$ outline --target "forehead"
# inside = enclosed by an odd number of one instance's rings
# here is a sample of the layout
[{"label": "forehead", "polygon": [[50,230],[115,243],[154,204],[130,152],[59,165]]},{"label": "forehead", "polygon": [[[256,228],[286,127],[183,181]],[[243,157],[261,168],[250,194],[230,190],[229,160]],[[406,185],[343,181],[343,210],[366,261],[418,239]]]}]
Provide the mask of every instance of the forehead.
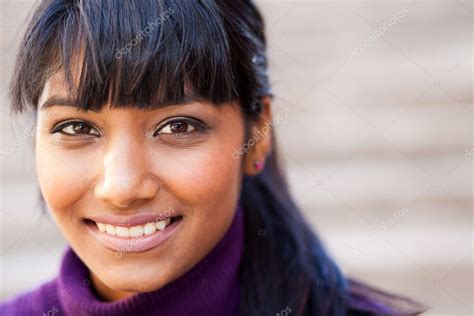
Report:
[{"label": "forehead", "polygon": [[66,97],[68,88],[65,80],[64,75],[62,72],[57,72],[48,79],[45,83],[44,88],[41,95],[39,105],[41,105],[45,98],[45,97],[55,95],[60,95]]},{"label": "forehead", "polygon": [[54,105],[67,105],[62,103],[66,103],[66,101],[70,104],[75,104],[74,100],[69,96],[71,96],[65,77],[64,72],[59,71],[54,74],[46,81],[42,92],[38,101],[38,109],[42,110]]},{"label": "forehead", "polygon": [[[74,107],[79,109],[88,110],[95,112],[99,112],[102,108],[98,109],[90,108],[90,109],[76,101],[76,100],[72,95],[71,89],[67,82],[64,72],[59,71],[54,74],[46,81],[38,102],[38,110],[45,110],[53,106],[58,106],[56,105]],[[121,107],[133,109],[141,109],[144,111],[149,111],[169,105],[178,105],[176,104],[167,104],[158,102],[154,105],[151,104],[143,105],[130,104],[129,106],[119,106]],[[210,104],[210,102],[203,100],[197,100],[190,98],[181,100],[183,101],[178,104],[185,105],[195,103],[203,103]],[[113,102],[104,102],[105,107],[120,107],[118,106],[111,106]],[[77,82],[74,78],[73,82]]]},{"label": "forehead", "polygon": [[[79,110],[85,107],[76,102],[74,98],[70,96],[66,79],[63,71],[58,71],[49,78],[46,82],[42,93],[38,103],[38,110],[42,111],[54,106],[65,106],[75,108]],[[212,111],[213,108],[219,109],[223,107],[219,105],[230,105],[234,110],[240,108],[239,101],[235,100],[221,104],[214,104],[206,100],[195,100],[190,98],[184,100],[178,104],[165,104],[161,103],[148,105],[141,107],[131,104],[128,106],[122,106],[118,108],[125,108],[142,112],[147,112],[155,110],[159,108],[170,106],[173,108],[178,105],[189,109],[193,108],[202,110],[206,112]],[[107,109],[115,108],[115,106],[111,106],[111,103],[107,103],[104,107]],[[95,112],[100,112],[102,108],[98,110],[92,109],[86,109]],[[195,107],[200,104],[202,106]]]}]

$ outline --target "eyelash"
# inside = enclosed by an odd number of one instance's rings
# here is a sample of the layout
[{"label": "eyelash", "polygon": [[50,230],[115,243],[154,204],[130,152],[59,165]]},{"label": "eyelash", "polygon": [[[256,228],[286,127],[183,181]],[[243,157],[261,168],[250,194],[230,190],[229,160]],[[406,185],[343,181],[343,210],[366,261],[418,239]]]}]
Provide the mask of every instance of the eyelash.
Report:
[{"label": "eyelash", "polygon": [[191,126],[191,127],[195,129],[191,131],[190,132],[178,133],[165,133],[165,135],[177,135],[181,136],[188,135],[193,135],[202,133],[208,130],[208,129],[207,125],[196,119],[188,117],[176,117],[169,120],[164,123],[154,132],[153,136],[155,136],[157,132],[158,132],[164,129],[165,127],[174,123],[180,122],[185,123]]},{"label": "eyelash", "polygon": [[63,132],[66,127],[75,126],[82,124],[84,127],[91,128],[95,129],[97,132],[97,129],[90,123],[86,121],[78,120],[72,120],[74,121],[69,121],[63,122],[60,124],[54,127],[51,131],[51,133],[55,134],[56,133],[60,133],[64,135],[76,137],[85,136],[94,136],[96,137],[101,135],[81,134],[75,134]]},{"label": "eyelash", "polygon": [[[70,121],[64,122],[54,127],[51,131],[51,133],[60,133],[69,136],[77,137],[86,136],[91,136],[98,137],[101,135],[97,130],[92,123],[85,121],[77,120]],[[205,124],[198,120],[193,118],[187,117],[176,117],[167,121],[161,125],[161,127],[157,128],[153,135],[156,136],[158,132],[162,130],[167,126],[179,122],[189,124],[194,130],[189,132],[175,133],[165,133],[165,135],[177,135],[181,136],[201,133],[205,132],[208,128]],[[84,127],[95,129],[99,135],[87,134],[78,134],[68,133],[64,132],[65,127],[78,125],[83,123]]]}]

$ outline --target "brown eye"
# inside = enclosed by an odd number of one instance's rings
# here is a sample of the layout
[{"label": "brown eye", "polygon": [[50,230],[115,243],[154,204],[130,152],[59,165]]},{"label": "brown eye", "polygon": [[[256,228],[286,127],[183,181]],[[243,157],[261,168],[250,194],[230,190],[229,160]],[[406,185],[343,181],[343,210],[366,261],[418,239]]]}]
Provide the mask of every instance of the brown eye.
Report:
[{"label": "brown eye", "polygon": [[96,129],[90,124],[85,122],[79,121],[70,121],[72,122],[67,122],[58,126],[52,131],[53,133],[58,132],[59,132],[63,134],[72,136],[85,135],[99,136],[100,135]]},{"label": "brown eye", "polygon": [[188,119],[182,118],[184,119],[175,119],[166,123],[160,128],[158,130],[155,134],[162,134],[181,135],[192,134],[203,130],[206,128],[202,124],[194,120]]},{"label": "brown eye", "polygon": [[184,133],[188,132],[189,127],[191,127],[191,131],[193,130],[193,127],[191,126],[186,122],[181,121],[177,121],[170,124],[169,123],[170,128],[169,128],[172,133]]}]

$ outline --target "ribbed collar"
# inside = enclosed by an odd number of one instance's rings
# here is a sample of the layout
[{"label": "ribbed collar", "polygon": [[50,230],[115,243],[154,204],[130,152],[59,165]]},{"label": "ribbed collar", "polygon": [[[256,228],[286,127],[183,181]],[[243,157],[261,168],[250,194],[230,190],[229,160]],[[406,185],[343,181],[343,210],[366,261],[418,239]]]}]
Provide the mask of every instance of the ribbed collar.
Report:
[{"label": "ribbed collar", "polygon": [[58,283],[59,299],[67,315],[165,315],[169,316],[178,315],[238,315],[239,309],[239,282],[238,277],[242,253],[243,241],[243,210],[241,204],[238,204],[232,224],[224,236],[210,253],[189,271],[176,280],[153,292],[141,293],[113,302],[105,302],[98,299],[91,286],[90,271],[70,247],[66,251],[62,259]]}]

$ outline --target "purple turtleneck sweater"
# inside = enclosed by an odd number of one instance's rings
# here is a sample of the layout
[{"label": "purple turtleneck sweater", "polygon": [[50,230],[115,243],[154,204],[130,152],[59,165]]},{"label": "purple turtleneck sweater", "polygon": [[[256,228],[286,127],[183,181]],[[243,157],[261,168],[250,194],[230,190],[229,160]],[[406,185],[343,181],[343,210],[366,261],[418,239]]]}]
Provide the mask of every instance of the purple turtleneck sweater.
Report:
[{"label": "purple turtleneck sweater", "polygon": [[140,293],[117,301],[107,302],[99,299],[90,285],[91,281],[88,269],[71,248],[68,248],[62,258],[59,276],[51,281],[30,292],[20,295],[0,306],[0,315],[45,315],[49,316],[68,315],[164,315],[168,316],[179,315],[191,315],[195,316],[204,315],[239,315],[239,290],[240,286],[238,276],[242,253],[243,239],[243,207],[239,204],[230,228],[212,251],[189,271],[179,278],[156,291],[145,293]]}]

